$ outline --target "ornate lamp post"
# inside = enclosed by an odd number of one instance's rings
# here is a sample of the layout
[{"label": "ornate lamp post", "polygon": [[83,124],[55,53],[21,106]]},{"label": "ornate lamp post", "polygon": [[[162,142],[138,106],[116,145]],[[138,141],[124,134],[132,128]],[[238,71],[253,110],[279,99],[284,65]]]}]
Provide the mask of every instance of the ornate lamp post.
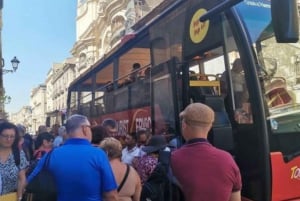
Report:
[{"label": "ornate lamp post", "polygon": [[12,69],[4,69],[4,67],[5,63],[3,57],[2,60],[0,71],[0,119],[6,118],[6,115],[4,107],[5,104],[9,104],[11,100],[11,97],[6,95],[5,94],[5,90],[3,84],[3,74],[8,73],[15,73],[18,68],[18,66],[20,62],[15,56],[11,61],[12,67]]}]

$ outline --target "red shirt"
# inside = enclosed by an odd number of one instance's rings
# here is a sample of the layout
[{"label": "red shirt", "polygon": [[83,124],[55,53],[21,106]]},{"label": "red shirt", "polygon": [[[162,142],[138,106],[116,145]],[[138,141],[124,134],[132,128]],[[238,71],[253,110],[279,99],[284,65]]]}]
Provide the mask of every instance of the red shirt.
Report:
[{"label": "red shirt", "polygon": [[42,148],[35,150],[33,155],[34,157],[34,159],[39,159],[46,153],[47,153],[52,150],[51,148],[47,149],[43,149]]},{"label": "red shirt", "polygon": [[172,170],[181,185],[186,200],[191,201],[224,201],[229,200],[231,193],[237,191],[241,190],[242,183],[239,169],[230,154],[222,150],[216,148],[207,142],[197,142],[185,145],[181,148],[173,152],[171,159]]}]

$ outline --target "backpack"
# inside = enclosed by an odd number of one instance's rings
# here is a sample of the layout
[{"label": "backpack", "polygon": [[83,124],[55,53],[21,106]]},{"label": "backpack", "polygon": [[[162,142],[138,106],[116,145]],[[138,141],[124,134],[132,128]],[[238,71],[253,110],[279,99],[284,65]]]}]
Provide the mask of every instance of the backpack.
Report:
[{"label": "backpack", "polygon": [[179,187],[173,182],[172,181],[172,177],[170,169],[170,158],[171,152],[169,151],[161,151],[159,154],[158,164],[157,165],[147,180],[144,184],[142,188],[141,197],[140,201],[184,201],[183,195]]},{"label": "backpack", "polygon": [[33,171],[37,165],[40,159],[39,157],[38,159],[38,155],[41,154],[41,158],[46,152],[44,151],[40,151],[34,154],[36,155],[33,156],[33,160],[31,160],[28,167],[27,168],[26,172],[26,176],[29,176]]}]

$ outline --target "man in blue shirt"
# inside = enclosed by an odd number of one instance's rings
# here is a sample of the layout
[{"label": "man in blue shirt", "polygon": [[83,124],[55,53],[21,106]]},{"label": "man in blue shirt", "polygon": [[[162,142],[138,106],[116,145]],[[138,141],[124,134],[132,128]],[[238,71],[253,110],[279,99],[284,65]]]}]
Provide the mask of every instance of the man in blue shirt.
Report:
[{"label": "man in blue shirt", "polygon": [[[58,191],[58,201],[116,201],[118,200],[117,185],[111,168],[107,156],[103,150],[92,146],[90,142],[92,137],[92,133],[90,128],[90,124],[87,118],[81,115],[73,115],[67,120],[66,125],[67,139],[63,146],[56,148],[51,154],[49,164],[49,169],[55,179]],[[43,157],[33,172],[26,181],[30,182],[35,175],[42,169],[46,157]]]}]

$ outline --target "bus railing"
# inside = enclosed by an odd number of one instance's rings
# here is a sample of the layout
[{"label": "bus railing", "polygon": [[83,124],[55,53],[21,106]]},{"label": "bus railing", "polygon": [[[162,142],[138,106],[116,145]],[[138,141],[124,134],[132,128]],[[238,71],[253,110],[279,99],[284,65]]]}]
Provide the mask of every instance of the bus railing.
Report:
[{"label": "bus railing", "polygon": [[[211,87],[215,89],[216,89],[217,94],[219,95],[221,94],[220,83],[218,75],[210,74],[191,74],[190,77],[190,87]],[[209,79],[211,77],[214,79]]]}]

